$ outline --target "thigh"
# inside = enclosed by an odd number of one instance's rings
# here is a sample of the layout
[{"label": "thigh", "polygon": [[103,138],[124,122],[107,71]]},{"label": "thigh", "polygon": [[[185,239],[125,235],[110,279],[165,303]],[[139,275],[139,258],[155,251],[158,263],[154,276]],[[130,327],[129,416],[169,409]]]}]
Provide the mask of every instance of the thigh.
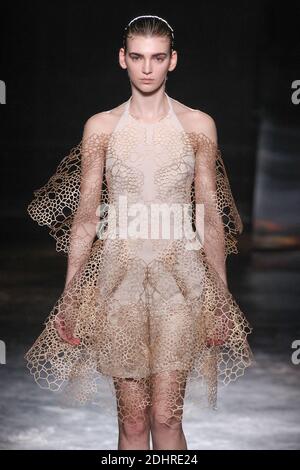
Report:
[{"label": "thigh", "polygon": [[123,423],[126,422],[136,423],[142,421],[148,421],[149,415],[150,400],[151,400],[149,383],[151,379],[147,378],[134,379],[136,378],[126,378],[114,377],[114,385],[116,393],[117,409],[119,422]]},{"label": "thigh", "polygon": [[152,404],[150,413],[153,420],[157,423],[163,424],[171,426],[182,422],[187,373],[186,371],[174,370],[172,371],[164,371],[160,373],[153,374],[151,382],[152,394]]}]

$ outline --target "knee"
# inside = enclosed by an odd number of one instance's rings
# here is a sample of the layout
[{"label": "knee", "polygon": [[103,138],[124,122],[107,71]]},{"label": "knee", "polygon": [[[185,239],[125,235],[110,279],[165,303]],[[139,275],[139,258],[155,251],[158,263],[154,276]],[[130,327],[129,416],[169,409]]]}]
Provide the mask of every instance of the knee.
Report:
[{"label": "knee", "polygon": [[150,414],[150,424],[152,432],[182,432],[182,421],[181,416],[174,415],[174,414],[159,412],[156,410],[152,410]]},{"label": "knee", "polygon": [[138,418],[126,419],[121,422],[119,422],[119,427],[120,433],[128,438],[133,438],[148,434],[150,430],[150,426],[148,421],[146,417],[144,418]]}]

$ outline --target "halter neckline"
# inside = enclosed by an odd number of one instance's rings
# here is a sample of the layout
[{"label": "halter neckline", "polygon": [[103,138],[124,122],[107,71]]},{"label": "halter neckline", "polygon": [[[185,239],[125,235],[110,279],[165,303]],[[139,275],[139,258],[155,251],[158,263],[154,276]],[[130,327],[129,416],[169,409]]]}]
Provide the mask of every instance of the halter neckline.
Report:
[{"label": "halter neckline", "polygon": [[132,119],[138,123],[143,126],[154,126],[160,123],[171,116],[172,113],[173,115],[173,108],[170,97],[168,96],[166,92],[164,92],[164,93],[167,98],[169,109],[167,113],[158,120],[154,122],[145,122],[131,114],[130,109],[130,103],[132,99],[132,94],[130,97],[127,101],[126,106],[126,112]]}]

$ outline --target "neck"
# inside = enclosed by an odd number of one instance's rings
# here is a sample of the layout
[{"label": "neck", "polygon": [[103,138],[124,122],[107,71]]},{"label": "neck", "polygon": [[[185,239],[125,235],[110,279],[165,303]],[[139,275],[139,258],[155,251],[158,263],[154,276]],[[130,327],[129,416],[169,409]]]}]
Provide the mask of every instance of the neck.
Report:
[{"label": "neck", "polygon": [[165,90],[163,89],[153,93],[146,94],[135,89],[133,89],[129,104],[129,110],[130,114],[139,119],[152,121],[160,118],[167,114],[169,110],[169,105]]}]

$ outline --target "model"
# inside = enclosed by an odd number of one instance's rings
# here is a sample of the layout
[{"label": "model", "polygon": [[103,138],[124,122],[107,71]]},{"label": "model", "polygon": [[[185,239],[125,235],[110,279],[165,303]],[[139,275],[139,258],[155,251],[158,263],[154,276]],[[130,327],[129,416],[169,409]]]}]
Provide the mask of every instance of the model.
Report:
[{"label": "model", "polygon": [[115,108],[95,114],[85,122],[82,139],[62,160],[53,175],[45,185],[36,191],[28,209],[30,216],[41,225],[47,225],[56,241],[56,249],[67,255],[68,262],[65,287],[45,322],[44,329],[25,356],[30,370],[40,386],[56,391],[63,390],[68,399],[81,404],[91,402],[107,407],[102,394],[102,383],[109,383],[119,425],[118,449],[150,449],[150,435],[154,449],[188,449],[182,426],[184,403],[191,396],[195,406],[216,408],[218,384],[226,385],[244,373],[245,368],[254,363],[247,337],[252,328],[228,289],[226,273],[226,258],[229,253],[237,253],[237,238],[243,226],[233,198],[218,143],[216,126],[212,117],[201,110],[189,108],[165,93],[167,74],[176,68],[177,53],[174,49],[174,31],[165,19],[147,14],[133,19],[124,30],[123,45],[119,52],[119,65],[127,71],[131,89],[131,97]]}]

